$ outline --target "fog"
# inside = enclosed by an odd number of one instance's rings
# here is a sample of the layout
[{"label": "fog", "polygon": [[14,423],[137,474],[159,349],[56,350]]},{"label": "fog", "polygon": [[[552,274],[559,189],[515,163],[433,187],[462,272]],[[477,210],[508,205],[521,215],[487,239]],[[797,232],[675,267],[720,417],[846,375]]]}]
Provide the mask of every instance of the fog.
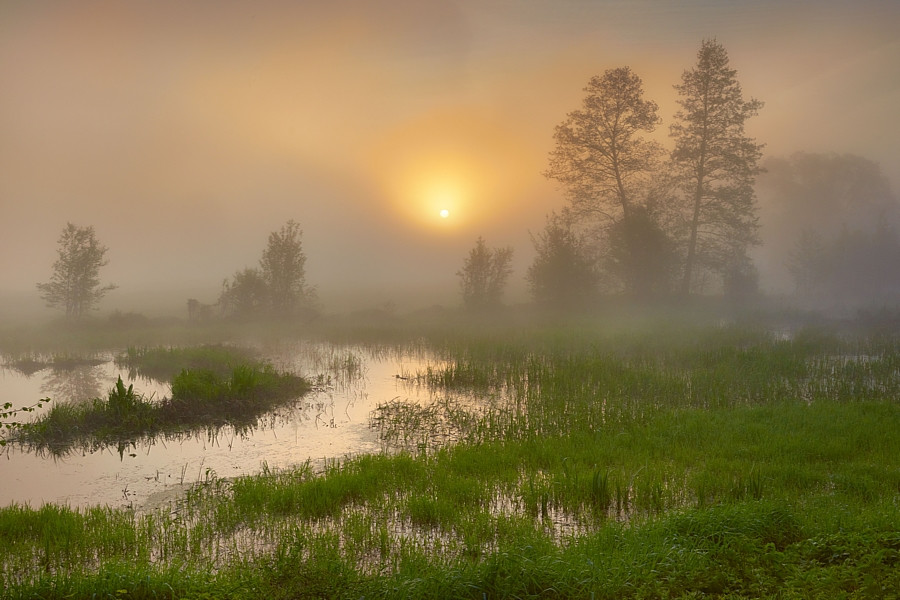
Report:
[{"label": "fog", "polygon": [[[759,116],[748,122],[748,132],[765,145],[765,158],[790,156],[796,152],[856,154],[878,164],[893,190],[900,190],[900,5],[893,0],[780,2],[551,1],[231,2],[83,2],[4,2],[0,13],[0,313],[41,305],[35,285],[49,278],[59,234],[68,221],[93,228],[109,249],[102,279],[120,286],[103,301],[103,309],[181,311],[188,296],[214,303],[223,280],[239,269],[256,265],[269,233],[293,218],[302,226],[308,278],[325,306],[365,308],[391,302],[399,306],[460,303],[456,273],[476,237],[516,250],[508,298],[525,298],[524,271],[535,255],[530,238],[565,201],[556,184],[543,177],[554,128],[579,103],[589,77],[626,64],[643,78],[646,97],[659,103],[663,124],[657,132],[663,144],[676,107],[673,86],[694,62],[701,39],[715,37],[726,47],[745,94],[766,102]],[[779,265],[760,265],[763,289],[785,289]],[[782,260],[762,252],[758,260]]]}]

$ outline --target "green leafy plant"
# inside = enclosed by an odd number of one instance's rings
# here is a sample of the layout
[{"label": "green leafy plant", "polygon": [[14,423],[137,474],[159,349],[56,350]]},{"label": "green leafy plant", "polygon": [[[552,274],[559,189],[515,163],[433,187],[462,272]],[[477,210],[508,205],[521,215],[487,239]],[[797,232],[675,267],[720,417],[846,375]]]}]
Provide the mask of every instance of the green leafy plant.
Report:
[{"label": "green leafy plant", "polygon": [[[13,404],[9,402],[5,402],[0,409],[0,430],[7,434],[15,430],[20,430],[26,428],[30,424],[20,421],[14,420],[19,413],[30,413],[42,407],[46,403],[52,402],[48,396],[31,405],[13,409]],[[4,446],[8,443],[5,437],[0,437],[0,446]]]}]

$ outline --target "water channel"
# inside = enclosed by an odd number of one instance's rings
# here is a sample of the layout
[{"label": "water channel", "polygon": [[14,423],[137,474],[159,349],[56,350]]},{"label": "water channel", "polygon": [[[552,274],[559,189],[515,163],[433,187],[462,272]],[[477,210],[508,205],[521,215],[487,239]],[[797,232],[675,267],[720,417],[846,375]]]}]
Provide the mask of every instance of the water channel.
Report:
[{"label": "water channel", "polygon": [[[240,436],[225,427],[212,436],[205,432],[170,440],[140,441],[121,452],[112,447],[91,453],[79,450],[63,457],[40,456],[9,444],[0,452],[0,507],[18,503],[38,507],[45,503],[79,506],[102,505],[137,508],[151,506],[172,497],[191,484],[212,477],[231,477],[258,472],[264,463],[272,469],[285,468],[311,460],[315,463],[381,450],[378,434],[370,425],[372,411],[380,404],[398,400],[428,404],[433,398],[431,392],[408,376],[438,364],[434,357],[417,350],[378,351],[362,348],[299,343],[259,349],[262,355],[280,370],[327,382],[300,399],[294,406],[262,419],[256,428]],[[124,382],[142,394],[159,398],[171,394],[168,384],[129,375],[128,369],[116,366],[113,352],[98,357],[95,364],[62,369],[46,367],[29,374],[7,367],[0,367],[0,402],[12,402],[17,408],[48,396],[55,402],[71,402],[105,396],[120,374]],[[49,409],[45,407],[33,413],[34,417]]]}]

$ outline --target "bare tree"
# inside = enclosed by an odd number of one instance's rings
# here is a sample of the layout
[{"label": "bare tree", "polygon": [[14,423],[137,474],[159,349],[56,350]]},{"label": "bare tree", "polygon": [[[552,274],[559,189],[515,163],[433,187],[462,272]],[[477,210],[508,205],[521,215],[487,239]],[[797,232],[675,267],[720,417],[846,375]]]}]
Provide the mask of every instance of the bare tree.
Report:
[{"label": "bare tree", "polygon": [[49,282],[36,284],[42,299],[46,301],[48,306],[65,309],[67,319],[76,319],[93,309],[106,293],[116,288],[115,285],[100,286],[99,269],[109,262],[104,258],[108,248],[98,243],[93,226],[79,227],[68,222],[58,240],[57,259],[53,265],[53,272]]},{"label": "bare tree", "polygon": [[513,252],[511,247],[489,249],[484,239],[479,236],[474,247],[470,251],[464,262],[463,269],[456,274],[460,277],[464,305],[470,309],[481,309],[499,306],[505,286],[509,276],[512,272],[511,263]]},{"label": "bare tree", "polygon": [[754,99],[745,101],[734,69],[730,68],[727,54],[723,46],[715,40],[704,40],[701,45],[696,66],[682,75],[682,84],[674,86],[682,98],[669,134],[676,141],[671,156],[674,169],[682,182],[685,202],[684,232],[687,248],[681,288],[684,295],[691,293],[693,278],[699,265],[723,273],[734,267],[733,262],[743,260],[749,247],[758,242],[758,223],[753,185],[756,176],[760,171],[761,145],[744,133],[745,120],[757,114],[763,103]]}]

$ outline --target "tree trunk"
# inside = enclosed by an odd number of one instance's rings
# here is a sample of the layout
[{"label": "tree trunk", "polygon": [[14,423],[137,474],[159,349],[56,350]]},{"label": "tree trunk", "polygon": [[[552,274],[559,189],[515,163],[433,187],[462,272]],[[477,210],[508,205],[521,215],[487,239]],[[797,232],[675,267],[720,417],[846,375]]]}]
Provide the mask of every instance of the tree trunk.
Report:
[{"label": "tree trunk", "polygon": [[682,285],[682,295],[687,298],[690,294],[691,288],[692,273],[696,256],[696,249],[698,233],[703,184],[703,177],[702,173],[698,178],[698,184],[694,196],[694,203],[689,245],[685,265],[685,270]]}]

